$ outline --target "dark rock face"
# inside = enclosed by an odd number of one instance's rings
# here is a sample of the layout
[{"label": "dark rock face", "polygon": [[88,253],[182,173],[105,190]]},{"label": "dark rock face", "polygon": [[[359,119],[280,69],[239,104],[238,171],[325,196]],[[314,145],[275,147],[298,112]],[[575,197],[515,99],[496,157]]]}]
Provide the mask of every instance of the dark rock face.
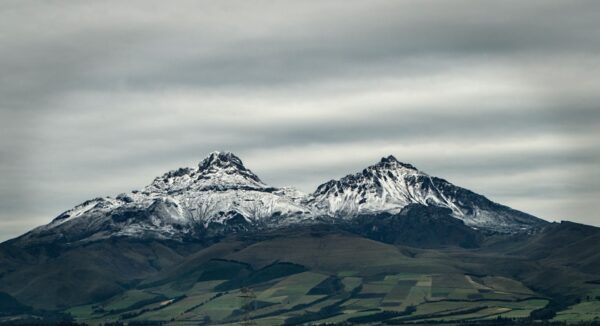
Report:
[{"label": "dark rock face", "polygon": [[365,215],[359,216],[348,226],[351,231],[374,240],[392,244],[398,244],[423,248],[432,248],[452,246],[467,248],[478,248],[483,239],[483,234],[467,226],[461,221],[452,217],[450,209],[433,206],[427,206],[416,204],[407,205],[399,214],[390,214],[386,213],[375,215]]},{"label": "dark rock face", "polygon": [[199,174],[198,178],[205,178],[209,175],[218,171],[223,171],[228,174],[240,174],[257,182],[263,182],[255,174],[244,166],[241,159],[232,153],[228,152],[212,152],[209,156],[199,163]]}]

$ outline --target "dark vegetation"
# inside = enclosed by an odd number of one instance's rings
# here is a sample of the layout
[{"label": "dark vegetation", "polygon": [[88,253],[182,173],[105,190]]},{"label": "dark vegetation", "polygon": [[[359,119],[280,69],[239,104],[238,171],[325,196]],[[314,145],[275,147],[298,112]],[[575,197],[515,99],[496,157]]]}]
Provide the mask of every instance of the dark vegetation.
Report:
[{"label": "dark vegetation", "polygon": [[240,273],[234,277],[216,287],[215,290],[220,291],[226,291],[261,283],[274,279],[294,274],[303,272],[307,270],[304,266],[292,263],[277,262],[256,271],[251,270],[247,273]]},{"label": "dark vegetation", "polygon": [[410,315],[417,310],[414,306],[409,306],[403,311],[385,311],[369,315],[358,317],[349,318],[346,322],[358,324],[365,323],[370,323],[383,321],[398,317]]},{"label": "dark vegetation", "polygon": [[[35,309],[29,306],[22,304],[13,297],[6,293],[0,291],[0,325],[9,324],[17,324],[21,325],[34,324],[50,324],[75,325],[72,318],[67,314],[39,309]],[[17,318],[10,318],[11,316],[17,316]],[[3,319],[3,317],[9,317],[8,319]]]},{"label": "dark vegetation", "polygon": [[395,215],[387,213],[360,216],[347,226],[347,230],[371,239],[392,244],[398,244],[421,248],[438,248],[452,246],[467,248],[476,248],[480,246],[484,238],[482,234],[472,229],[459,220],[450,216],[452,212],[450,209],[433,206],[426,206],[415,204],[411,204],[403,208],[400,213]]},{"label": "dark vegetation", "polygon": [[326,279],[311,289],[307,294],[310,295],[331,295],[339,293],[344,287],[340,279],[334,276],[331,276]]},{"label": "dark vegetation", "polygon": [[[331,275],[309,290],[308,295],[323,295],[335,302],[313,312],[287,318],[287,325],[315,322],[341,313],[341,304],[351,298],[383,298],[381,293],[347,293],[337,272],[344,270],[360,271],[365,280],[380,280],[386,275],[396,273],[455,273],[468,274],[477,282],[488,276],[500,276],[520,281],[540,296],[552,299],[547,306],[533,311],[528,322],[550,320],[559,312],[578,302],[598,300],[588,290],[598,286],[600,271],[600,233],[597,228],[568,222],[549,224],[542,230],[522,235],[484,234],[467,227],[458,220],[447,218],[448,210],[437,208],[425,208],[417,205],[408,207],[397,215],[383,214],[361,217],[351,224],[299,227],[239,235],[212,243],[114,239],[77,245],[53,245],[30,248],[15,247],[10,242],[0,244],[0,316],[29,315],[55,322],[70,321],[68,315],[48,312],[78,305],[100,302],[131,289],[146,289],[167,284],[175,290],[188,290],[199,281],[226,280],[215,287],[213,297],[190,308],[189,312],[231,291],[244,287],[255,287],[306,271],[318,271]],[[378,312],[369,315],[351,318],[349,322],[359,323],[368,321],[381,323],[420,322],[407,312]],[[180,297],[157,295],[153,298],[141,300],[126,308],[101,312],[109,314],[121,314],[124,319],[130,319],[149,311],[148,304]],[[519,321],[502,318],[483,323],[487,325],[526,325]],[[272,316],[310,306],[304,303],[285,310],[277,310],[261,316]],[[470,294],[470,300],[485,302],[486,289],[481,289],[480,294]],[[253,304],[264,308],[268,303],[257,299]],[[563,325],[558,322],[539,325]]]},{"label": "dark vegetation", "polygon": [[[125,309],[125,311],[134,310],[135,311],[128,312],[121,315],[121,319],[130,319],[138,316],[150,311],[156,311],[164,308],[168,305],[162,305],[154,308],[150,308],[138,309],[150,304],[163,301],[164,300],[155,301],[155,298],[147,300],[143,300],[137,303],[132,307]],[[171,299],[171,305],[185,298],[185,294]],[[120,313],[121,311],[113,312],[110,314]]]},{"label": "dark vegetation", "polygon": [[0,291],[0,316],[8,316],[12,315],[28,313],[34,309],[32,307],[24,305],[8,294]]}]

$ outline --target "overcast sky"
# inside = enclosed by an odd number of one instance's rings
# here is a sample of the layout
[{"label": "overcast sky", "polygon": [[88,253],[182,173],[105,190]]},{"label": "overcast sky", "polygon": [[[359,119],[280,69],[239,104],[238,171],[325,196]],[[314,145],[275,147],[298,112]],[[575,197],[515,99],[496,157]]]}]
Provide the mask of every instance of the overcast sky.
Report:
[{"label": "overcast sky", "polygon": [[194,166],[212,150],[230,150],[267,183],[276,186],[293,185],[309,193],[320,183],[357,171],[390,154],[426,172],[482,194],[491,199],[548,220],[571,220],[600,226],[600,2],[596,1],[312,1],[9,1],[0,2],[0,241],[15,237],[87,199],[117,194],[146,186],[155,176],[182,166]]}]

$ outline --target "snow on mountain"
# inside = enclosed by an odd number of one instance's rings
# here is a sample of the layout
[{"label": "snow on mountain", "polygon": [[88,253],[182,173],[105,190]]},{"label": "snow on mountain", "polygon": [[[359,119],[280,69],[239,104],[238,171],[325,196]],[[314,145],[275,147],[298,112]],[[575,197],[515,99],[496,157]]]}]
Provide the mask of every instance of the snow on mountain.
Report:
[{"label": "snow on mountain", "polygon": [[359,173],[348,175],[338,180],[332,180],[319,186],[306,203],[318,210],[332,216],[348,220],[357,215],[374,214],[382,212],[397,213],[409,204],[414,203],[429,206],[437,206],[451,209],[454,217],[463,220],[465,224],[477,228],[483,228],[510,232],[524,230],[544,222],[540,219],[495,203],[482,196],[465,189],[456,186],[440,178],[432,177],[409,164],[403,163],[392,156],[382,158],[377,164],[368,167]]},{"label": "snow on mountain", "polygon": [[251,171],[245,167],[240,159],[232,153],[226,152],[213,152],[208,157],[201,161],[197,169],[187,168],[181,168],[177,170],[168,172],[161,177],[157,177],[151,184],[144,189],[144,193],[177,194],[189,191],[221,191],[233,189],[263,190],[269,188]]},{"label": "snow on mountain", "polygon": [[212,232],[228,232],[326,220],[349,220],[358,215],[373,214],[384,212],[397,213],[404,207],[412,203],[450,208],[455,216],[471,227],[511,232],[530,228],[544,222],[532,216],[492,202],[484,197],[426,174],[409,164],[403,163],[390,156],[356,174],[322,184],[312,195],[306,195],[293,188],[277,188],[266,185],[233,154],[228,152],[213,152],[194,168],[182,168],[165,173],[140,191],[120,194],[115,198],[108,197],[89,200],[61,214],[48,224],[37,228],[24,235],[21,239],[36,242],[93,240],[116,236],[147,237],[170,239],[182,239]]},{"label": "snow on mountain", "polygon": [[420,176],[427,176],[410,165],[399,162],[392,156],[388,156],[375,165],[368,167],[359,173],[348,175],[338,180],[332,180],[319,186],[308,202],[329,215],[338,216],[342,218],[350,218],[355,215],[375,213],[383,211],[397,213],[405,206],[411,203],[421,203],[425,205],[434,201],[439,202],[440,198],[430,191],[419,189],[420,184],[415,185],[410,182]]},{"label": "snow on mountain", "polygon": [[120,194],[115,198],[106,197],[89,200],[61,214],[47,225],[39,227],[26,234],[26,238],[37,239],[73,241],[81,239],[95,240],[112,236],[126,236],[168,238],[180,239],[205,230],[212,225],[221,225],[236,228],[243,228],[249,225],[254,226],[277,225],[307,218],[314,215],[302,202],[305,195],[292,188],[276,188],[267,186],[253,172],[246,168],[238,157],[228,152],[213,152],[195,168],[182,168],[165,173],[140,191]]}]

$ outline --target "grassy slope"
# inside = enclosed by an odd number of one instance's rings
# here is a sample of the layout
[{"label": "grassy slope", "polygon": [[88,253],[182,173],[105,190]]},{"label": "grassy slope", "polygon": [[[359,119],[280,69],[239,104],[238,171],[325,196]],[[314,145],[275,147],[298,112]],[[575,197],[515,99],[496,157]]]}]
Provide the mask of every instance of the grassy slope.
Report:
[{"label": "grassy slope", "polygon": [[[568,224],[554,224],[547,231],[528,238],[498,239],[490,238],[483,248],[465,250],[460,248],[420,249],[386,244],[339,231],[287,230],[257,236],[228,239],[207,248],[184,250],[159,243],[114,242],[93,244],[69,251],[59,257],[36,263],[0,278],[0,289],[7,288],[22,302],[35,301],[45,305],[79,305],[69,310],[81,320],[93,321],[118,320],[160,320],[184,323],[195,323],[207,320],[226,323],[241,319],[244,311],[240,288],[245,285],[252,288],[257,297],[251,313],[265,323],[278,324],[308,316],[310,321],[341,321],[350,318],[372,315],[384,311],[399,313],[412,304],[418,309],[411,315],[385,318],[446,320],[528,316],[531,311],[543,307],[548,301],[543,296],[557,294],[573,299],[588,295],[600,295],[600,285],[589,282],[600,278],[596,268],[597,229]],[[574,319],[581,308],[576,306],[565,316]],[[293,263],[298,265],[272,265],[279,262]],[[571,258],[568,251],[577,251]],[[150,300],[157,296],[163,301]],[[144,279],[137,284],[134,279]]]},{"label": "grassy slope", "polygon": [[19,300],[39,308],[53,309],[98,301],[122,292],[139,280],[154,274],[161,269],[179,262],[184,258],[184,252],[193,248],[178,250],[157,242],[143,242],[107,241],[78,247],[68,250],[57,257],[49,257],[43,254],[29,256],[30,262],[22,263],[18,269],[4,274],[0,279],[0,291],[8,292]]},{"label": "grassy slope", "polygon": [[[417,311],[406,319],[459,320],[465,318],[488,318],[499,315],[510,316],[528,316],[532,310],[545,306],[547,300],[531,298],[539,295],[515,279],[498,275],[465,275],[465,271],[476,265],[484,254],[476,251],[462,251],[463,259],[456,259],[456,251],[423,250],[389,245],[351,235],[335,233],[314,235],[302,234],[274,237],[249,245],[242,242],[224,242],[191,255],[176,267],[166,269],[133,293],[141,291],[151,294],[161,294],[173,299],[185,294],[185,299],[161,307],[149,303],[144,313],[138,306],[131,310],[141,312],[129,320],[161,320],[184,324],[208,320],[221,323],[233,322],[243,318],[244,304],[239,288],[220,291],[223,286],[218,280],[201,282],[207,270],[212,271],[217,255],[220,271],[225,283],[233,273],[255,273],[265,270],[275,262],[289,262],[305,266],[309,271],[269,279],[250,285],[256,296],[251,313],[262,323],[277,325],[302,316],[312,316],[312,321],[341,321],[351,318],[375,314],[384,311],[402,312],[409,305],[417,306]],[[82,320],[117,320],[123,317],[123,311],[113,315],[97,314],[82,309],[73,311]],[[339,280],[341,290],[335,286],[336,282],[329,282],[329,287],[319,284],[331,278]],[[128,296],[105,301],[101,306],[114,305]],[[243,270],[238,267],[245,264],[251,267]],[[318,294],[312,294],[318,286]],[[128,301],[120,305],[132,304]]]}]

